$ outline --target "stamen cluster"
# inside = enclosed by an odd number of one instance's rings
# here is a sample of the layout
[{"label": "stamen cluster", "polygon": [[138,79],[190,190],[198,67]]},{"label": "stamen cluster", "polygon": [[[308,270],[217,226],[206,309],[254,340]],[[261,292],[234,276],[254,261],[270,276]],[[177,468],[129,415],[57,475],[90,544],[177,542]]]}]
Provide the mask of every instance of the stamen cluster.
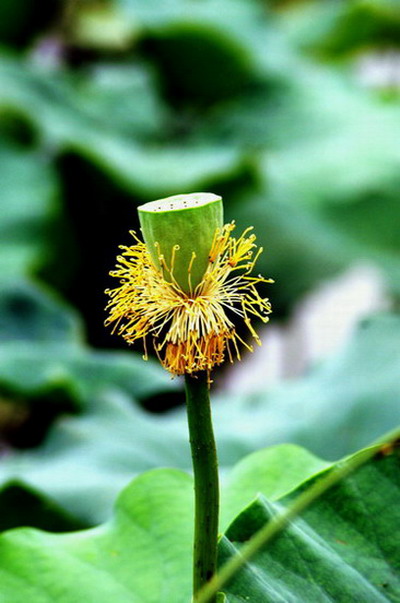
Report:
[{"label": "stamen cluster", "polygon": [[[169,263],[160,255],[161,269],[155,268],[145,244],[132,233],[136,241],[133,246],[122,246],[123,253],[117,259],[118,263],[111,276],[120,279],[121,286],[105,292],[111,297],[106,309],[110,312],[105,325],[113,324],[113,333],[117,332],[130,344],[142,337],[147,358],[146,341],[151,337],[156,352],[163,366],[174,375],[210,370],[224,361],[226,354],[232,363],[234,356],[240,360],[239,342],[252,352],[252,347],[239,336],[235,327],[234,318],[242,319],[258,345],[260,340],[250,320],[255,316],[266,323],[271,310],[269,301],[259,295],[256,286],[262,283],[271,283],[271,279],[251,275],[262,248],[257,249],[254,235],[249,227],[237,240],[230,235],[236,225],[231,223],[216,231],[210,252],[208,266],[200,283],[186,294],[174,279],[174,264],[180,247],[174,246]],[[190,284],[190,265],[187,278]]]}]

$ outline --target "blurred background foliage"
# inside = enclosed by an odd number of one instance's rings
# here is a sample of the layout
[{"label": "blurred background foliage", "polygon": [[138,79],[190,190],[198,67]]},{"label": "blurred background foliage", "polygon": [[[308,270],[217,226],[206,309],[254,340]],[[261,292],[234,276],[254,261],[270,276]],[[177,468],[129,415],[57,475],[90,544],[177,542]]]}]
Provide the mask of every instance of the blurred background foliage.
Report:
[{"label": "blurred background foliage", "polygon": [[214,405],[222,469],[227,469],[249,451],[283,441],[299,443],[330,460],[354,451],[399,421],[398,392],[400,319],[396,313],[400,291],[400,10],[397,0],[268,1],[264,0],[45,0],[39,8],[33,0],[2,0],[0,7],[0,425],[1,436],[0,489],[1,529],[27,523],[59,531],[93,524],[106,518],[117,493],[139,471],[162,465],[190,468],[181,382],[172,380],[154,362],[142,363],[140,349],[132,351],[103,328],[105,296],[118,245],[129,242],[129,229],[138,229],[135,205],[171,194],[207,190],[224,196],[226,220],[236,219],[239,231],[253,223],[264,251],[259,270],[277,281],[270,290],[276,323],[290,321],[299,298],[356,263],[370,263],[382,273],[389,311],[363,323],[338,352],[295,381],[233,396],[221,385]]}]

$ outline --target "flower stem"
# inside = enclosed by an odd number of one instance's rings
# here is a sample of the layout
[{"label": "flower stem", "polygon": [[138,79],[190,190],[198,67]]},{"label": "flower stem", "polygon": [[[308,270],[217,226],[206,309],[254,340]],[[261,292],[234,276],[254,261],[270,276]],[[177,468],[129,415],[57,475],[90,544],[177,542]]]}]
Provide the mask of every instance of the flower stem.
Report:
[{"label": "flower stem", "polygon": [[[219,488],[217,454],[213,431],[209,393],[208,377],[206,372],[198,372],[195,376],[185,375],[187,411],[194,476],[195,499],[194,559],[193,564],[193,601],[196,602],[198,591],[215,575],[217,560],[218,518],[219,514]],[[211,599],[212,603],[216,602],[216,597]]]}]

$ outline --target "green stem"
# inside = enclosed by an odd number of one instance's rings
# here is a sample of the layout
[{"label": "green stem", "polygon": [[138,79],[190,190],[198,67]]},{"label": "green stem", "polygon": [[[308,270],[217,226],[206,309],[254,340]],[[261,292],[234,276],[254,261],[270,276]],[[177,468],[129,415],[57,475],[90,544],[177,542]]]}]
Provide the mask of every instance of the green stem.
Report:
[{"label": "green stem", "polygon": [[[193,564],[193,601],[197,602],[197,593],[216,573],[219,506],[219,489],[217,455],[215,441],[213,432],[207,373],[200,372],[193,376],[185,375],[187,411],[194,476],[195,499],[194,559]],[[218,600],[214,597],[209,600],[214,603]]]}]

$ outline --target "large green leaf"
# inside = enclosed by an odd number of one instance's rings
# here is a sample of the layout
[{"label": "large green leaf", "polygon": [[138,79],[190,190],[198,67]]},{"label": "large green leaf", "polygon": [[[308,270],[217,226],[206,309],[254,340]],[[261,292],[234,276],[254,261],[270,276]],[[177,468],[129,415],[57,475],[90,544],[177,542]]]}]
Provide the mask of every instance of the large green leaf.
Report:
[{"label": "large green leaf", "polygon": [[97,395],[91,412],[78,416],[65,418],[54,425],[44,443],[38,448],[27,451],[9,452],[0,465],[0,480],[4,485],[18,477],[19,481],[43,493],[83,522],[90,525],[101,522],[108,517],[117,493],[134,477],[146,470],[162,466],[179,467],[190,470],[191,465],[187,431],[184,420],[175,425],[168,418],[151,416],[132,404],[132,398],[117,391],[108,391],[106,395]]},{"label": "large green leaf", "polygon": [[262,493],[272,501],[280,498],[302,481],[308,478],[311,474],[316,473],[327,467],[328,463],[316,457],[301,447],[288,444],[285,444],[257,451],[247,456],[236,465],[229,472],[222,491],[221,510],[221,526],[223,530],[229,523],[257,494]]},{"label": "large green leaf", "polygon": [[4,141],[0,148],[0,179],[1,183],[0,202],[1,215],[0,228],[0,273],[2,278],[10,278],[18,275],[35,272],[47,264],[50,246],[49,237],[51,227],[57,215],[57,180],[53,169],[47,159],[32,151],[23,151],[8,145]]},{"label": "large green leaf", "polygon": [[116,389],[142,400],[163,391],[177,392],[180,388],[178,382],[172,382],[166,373],[153,361],[143,362],[142,355],[126,352],[93,351],[89,349],[65,346],[62,341],[55,343],[37,343],[13,342],[3,343],[0,350],[0,389],[16,395],[23,395],[29,399],[39,392],[51,390],[54,386],[66,388],[77,401],[87,400],[90,396],[94,396],[104,389]]},{"label": "large green leaf", "polygon": [[361,322],[348,342],[332,356],[319,364],[303,378],[286,383],[271,390],[256,392],[246,396],[230,395],[228,400],[222,395],[214,399],[218,439],[222,451],[227,451],[236,440],[236,451],[241,447],[243,451],[260,448],[264,445],[291,441],[306,447],[316,454],[330,459],[353,452],[381,433],[389,430],[400,421],[400,409],[398,403],[398,376],[400,369],[400,350],[398,344],[400,329],[400,319],[397,315],[381,314]]},{"label": "large green leaf", "polygon": [[[388,456],[378,452],[375,458],[345,480],[323,494],[317,501],[251,560],[236,576],[227,589],[227,600],[233,603],[247,598],[253,602],[278,602],[362,601],[367,603],[397,601],[400,596],[398,529],[400,518],[398,500],[400,483],[399,454],[397,450]],[[221,562],[227,561],[259,529],[315,481],[322,478],[318,476],[304,482],[296,491],[274,503],[261,496],[246,509],[231,525],[221,543]]]},{"label": "large green leaf", "polygon": [[77,78],[71,72],[68,79],[54,78],[53,88],[56,93],[57,88],[65,94],[64,103],[61,104],[65,111],[71,110],[71,117],[75,116],[76,121],[80,114],[87,122],[87,126],[100,125],[103,130],[142,141],[158,140],[161,132],[165,129],[170,112],[157,93],[157,82],[150,69],[138,62],[133,64],[98,63],[85,71],[85,77]]},{"label": "large green leaf", "polygon": [[350,203],[329,203],[324,206],[311,208],[291,203],[287,194],[287,201],[277,202],[269,199],[267,194],[263,197],[250,195],[227,207],[227,217],[236,220],[238,232],[242,230],[250,223],[254,225],[258,241],[265,249],[258,262],[259,271],[276,279],[277,283],[269,293],[273,300],[275,309],[281,312],[294,303],[303,295],[313,289],[316,284],[356,264],[368,263],[377,267],[381,270],[389,290],[398,295],[400,268],[398,239],[395,226],[398,220],[399,207],[394,189],[395,185],[394,179],[388,188],[376,193],[364,191]]},{"label": "large green leaf", "polygon": [[[10,111],[29,123],[39,133],[42,144],[54,153],[65,151],[77,153],[98,166],[128,189],[145,196],[160,196],[201,187],[231,178],[243,170],[243,159],[240,152],[225,145],[199,145],[191,147],[169,143],[163,146],[154,144],[151,134],[161,135],[164,116],[162,106],[154,94],[148,94],[146,90],[149,78],[138,69],[133,79],[132,72],[104,67],[81,84],[79,79],[66,74],[50,73],[9,58],[2,57],[0,64],[0,111]],[[119,89],[127,84],[127,76],[132,80],[130,95],[137,107],[127,117],[125,112],[119,113]],[[114,82],[112,86],[103,83],[104,79]],[[114,117],[109,118],[110,111]]]},{"label": "large green leaf", "polygon": [[74,345],[83,345],[83,324],[77,313],[53,292],[31,281],[19,278],[1,279],[0,308],[0,343],[7,343],[27,342],[34,343],[51,343],[62,342],[64,346]]},{"label": "large green leaf", "polygon": [[94,350],[84,345],[82,324],[76,313],[72,309],[49,292],[22,280],[3,281],[0,299],[0,390],[13,398],[22,398],[26,401],[46,397],[50,399],[55,398],[55,392],[63,392],[75,405],[89,399],[101,390],[116,388],[140,400],[164,391],[178,391],[178,383],[171,382],[167,374],[154,362],[144,363],[142,357],[136,353]]},{"label": "large green leaf", "polygon": [[6,533],[0,542],[0,573],[1,585],[0,600],[9,603],[18,603],[28,599],[34,603],[43,603],[56,600],[64,603],[80,600],[99,603],[112,600],[129,603],[146,601],[151,602],[171,601],[175,603],[186,602],[190,597],[192,498],[192,483],[189,476],[173,470],[164,470],[146,474],[140,477],[125,490],[117,501],[114,520],[91,531],[65,535],[51,535],[37,531],[18,530]]},{"label": "large green leaf", "polygon": [[332,3],[307,2],[306,7],[302,6],[286,11],[282,16],[282,22],[292,39],[301,47],[311,49],[332,57],[353,53],[366,48],[398,45],[400,29],[400,19],[397,0],[353,0],[349,2],[343,0]]},{"label": "large green leaf", "polygon": [[[343,118],[331,121],[333,127],[336,120],[339,130],[323,137],[317,137],[308,141],[302,139],[296,144],[279,152],[266,154],[263,167],[272,200],[287,201],[298,204],[348,203],[362,200],[364,196],[376,191],[392,193],[399,183],[398,168],[400,157],[400,144],[398,139],[397,112],[366,101],[356,103],[353,98],[352,104],[346,101],[348,121],[347,128]],[[369,130],[364,129],[367,121]]]},{"label": "large green leaf", "polygon": [[381,190],[372,188],[371,192],[353,203],[336,206],[331,205],[320,208],[315,212],[322,229],[335,230],[341,233],[344,248],[348,250],[349,256],[354,262],[359,258],[371,262],[380,268],[386,280],[389,289],[398,297],[400,290],[400,250],[396,224],[400,218],[400,213],[397,194],[395,190],[395,181],[393,181],[393,190]]},{"label": "large green leaf", "polygon": [[240,199],[235,203],[227,206],[227,218],[237,221],[237,231],[241,232],[250,224],[254,226],[258,244],[264,249],[257,262],[257,269],[263,274],[275,279],[276,283],[268,293],[271,297],[275,311],[283,313],[288,304],[292,304],[318,283],[348,266],[349,258],[343,235],[339,230],[328,226],[323,227],[319,218],[306,209],[290,203],[279,203],[268,200],[267,196],[249,195]]},{"label": "large green leaf", "polygon": [[[99,132],[106,137],[114,133],[128,139],[141,139],[145,137],[149,140],[163,128],[166,108],[156,94],[154,80],[149,71],[140,64],[130,66],[99,64],[86,70],[84,78],[71,71],[47,71],[39,66],[10,56],[3,55],[0,64],[0,80],[2,84],[0,96],[0,111],[6,115],[11,112],[29,121],[47,144],[59,146],[80,138],[85,139],[92,132],[93,138],[102,138],[95,134]],[[125,111],[128,104],[129,112]],[[90,137],[87,142],[90,146]]]},{"label": "large green leaf", "polygon": [[[134,0],[121,0],[127,14],[134,22],[137,18],[143,27],[142,34],[145,41],[145,47],[160,70],[165,86],[177,105],[188,103],[195,106],[207,106],[240,93],[243,88],[255,82],[259,77],[256,53],[252,41],[262,28],[259,23],[265,24],[264,11],[252,0],[206,0],[197,4],[183,0],[168,2],[161,9],[158,3],[150,1],[146,3]],[[229,12],[229,19],[225,18]]]},{"label": "large green leaf", "polygon": [[11,481],[5,486],[0,488],[0,531],[2,531],[21,526],[29,526],[38,528],[52,532],[62,532],[73,531],[87,527],[87,524],[73,517],[41,492],[37,492],[26,485]]},{"label": "large green leaf", "polygon": [[[147,601],[151,603],[182,603],[189,600],[191,579],[192,481],[190,477],[175,470],[157,470],[142,475],[123,491],[116,504],[114,518],[104,525],[92,530],[65,535],[53,535],[30,529],[10,530],[0,537],[0,573],[2,586],[0,600],[9,603],[18,603],[28,599],[34,603],[46,603],[56,599],[63,603],[71,603],[82,598],[86,601]],[[388,601],[399,592],[398,580],[393,571],[399,560],[396,539],[398,520],[396,509],[400,486],[397,454],[381,455],[377,454],[369,463],[326,494],[300,519],[295,520],[273,544],[237,575],[227,592],[228,601],[238,601],[251,596],[251,601],[313,601],[328,600],[329,595],[345,593],[349,600]],[[274,513],[320,476],[302,483],[290,496],[273,503],[260,496],[234,521],[221,543],[221,560],[225,560]],[[285,470],[285,459],[282,453],[273,462],[266,451],[273,475]],[[255,472],[254,492],[260,487]]]}]

